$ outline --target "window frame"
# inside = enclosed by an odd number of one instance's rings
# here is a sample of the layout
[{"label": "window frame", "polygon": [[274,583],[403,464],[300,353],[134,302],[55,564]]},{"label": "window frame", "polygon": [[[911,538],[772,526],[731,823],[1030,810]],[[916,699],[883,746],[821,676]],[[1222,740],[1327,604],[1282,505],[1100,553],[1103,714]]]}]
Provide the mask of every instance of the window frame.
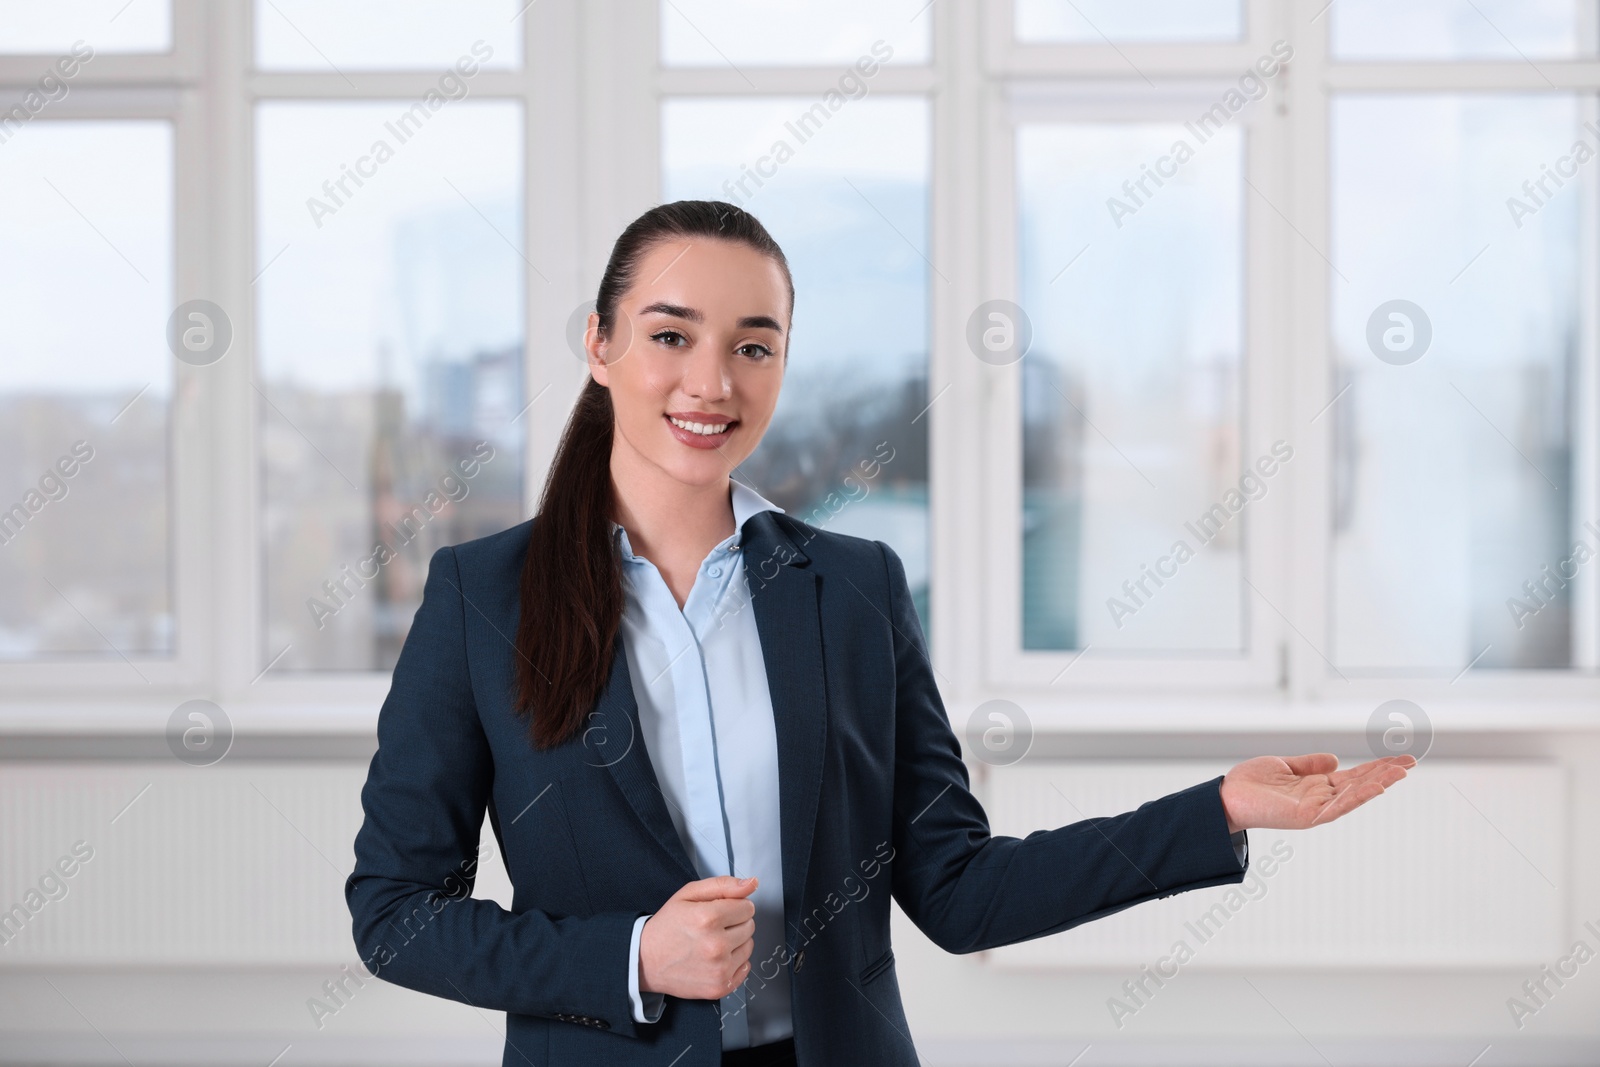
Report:
[{"label": "window frame", "polygon": [[[1303,424],[1327,404],[1333,357],[1329,331],[1329,104],[1337,92],[1510,89],[1600,94],[1600,57],[1560,61],[1330,62],[1327,19],[1275,0],[1246,0],[1245,39],[1229,43],[1022,45],[1013,39],[1012,1],[931,4],[932,58],[926,65],[883,65],[871,92],[927,94],[933,122],[929,256],[949,283],[931,277],[929,385],[931,649],[953,721],[996,695],[1018,701],[1039,730],[1114,731],[1360,730],[1376,704],[1400,695],[1420,702],[1440,723],[1503,731],[1600,725],[1600,568],[1590,567],[1573,609],[1587,612],[1586,670],[1473,671],[1457,679],[1342,678],[1320,657],[1330,634],[1329,420],[1308,436]],[[964,348],[966,313],[985,299],[1016,296],[1010,85],[1046,84],[1079,94],[1187,80],[1234,79],[1281,36],[1295,44],[1293,64],[1247,119],[1246,172],[1260,193],[1245,196],[1242,456],[1253,456],[1280,436],[1297,448],[1281,508],[1247,515],[1246,572],[1262,592],[1245,600],[1249,652],[1232,663],[1145,657],[1123,662],[1020,650],[1004,633],[1020,634],[1020,443],[997,429],[1015,425],[1016,369],[984,366]],[[161,731],[172,707],[201,693],[221,703],[239,727],[265,732],[370,732],[391,680],[387,671],[275,673],[258,661],[261,600],[254,295],[254,107],[260,100],[418,97],[437,71],[255,71],[250,0],[174,0],[172,52],[97,56],[41,121],[162,116],[173,123],[175,151],[175,300],[216,299],[234,318],[234,350],[210,368],[176,365],[169,468],[177,654],[169,659],[133,657],[148,686],[121,661],[0,664],[0,731]],[[660,104],[666,97],[753,94],[739,71],[660,65],[656,4],[592,0],[533,4],[521,11],[524,65],[475,77],[473,97],[520,101],[524,125],[524,247],[553,269],[525,273],[526,396],[545,417],[527,420],[525,511],[532,508],[584,369],[566,350],[565,320],[592,293],[618,229],[660,197]],[[1594,227],[1585,236],[1578,452],[1581,516],[1600,506],[1600,295]],[[839,71],[826,65],[758,68],[760,95],[814,94],[831,86]],[[50,56],[0,55],[0,95],[36,82]],[[972,410],[983,419],[982,448],[970,447]]]},{"label": "window frame", "polygon": [[[1600,619],[1597,568],[1588,567],[1574,597],[1575,667],[1566,669],[1472,671],[1448,678],[1348,676],[1322,656],[1332,632],[1331,420],[1306,434],[1306,418],[1327,406],[1335,361],[1329,326],[1331,302],[1329,112],[1337,94],[1359,91],[1569,91],[1600,94],[1600,57],[1534,64],[1505,61],[1334,62],[1329,55],[1330,20],[1290,5],[1246,0],[1246,42],[1190,45],[1024,45],[1012,39],[1013,0],[986,6],[985,61],[992,87],[1031,79],[1066,86],[1168,85],[1199,77],[1235,77],[1281,37],[1294,44],[1295,56],[1268,98],[1272,112],[1249,115],[1246,175],[1261,195],[1250,194],[1246,216],[1245,456],[1281,435],[1296,447],[1295,466],[1286,470],[1290,511],[1282,521],[1268,508],[1247,515],[1247,572],[1261,589],[1246,602],[1251,648],[1231,673],[1169,657],[1131,657],[1098,666],[1089,654],[1025,652],[1019,648],[1020,445],[1011,434],[984,434],[993,443],[983,556],[991,560],[985,618],[1005,621],[989,630],[984,692],[1000,691],[1028,708],[1035,724],[1074,729],[1287,726],[1359,727],[1378,702],[1404,695],[1464,725],[1510,728],[1600,723]],[[1600,408],[1596,394],[1596,236],[1586,234],[1582,337],[1576,378],[1574,514],[1595,515],[1600,477]],[[1009,123],[997,99],[988,124],[999,142],[983,154],[993,163],[989,181],[991,294],[1015,299],[1015,216],[1010,204],[994,206],[1011,195]],[[987,426],[1016,426],[1015,373],[986,396]],[[1196,700],[1220,713],[1196,722]],[[1103,723],[1108,700],[1119,710],[1116,724]],[[1503,706],[1516,702],[1519,721],[1507,723]]]}]

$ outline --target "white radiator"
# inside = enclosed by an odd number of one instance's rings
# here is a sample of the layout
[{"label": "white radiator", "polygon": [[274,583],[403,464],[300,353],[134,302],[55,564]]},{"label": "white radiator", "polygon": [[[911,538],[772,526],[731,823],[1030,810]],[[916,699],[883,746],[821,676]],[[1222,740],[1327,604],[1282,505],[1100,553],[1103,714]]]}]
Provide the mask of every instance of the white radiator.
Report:
[{"label": "white radiator", "polygon": [[[1538,967],[1564,952],[1568,836],[1567,795],[1562,767],[1546,762],[1426,760],[1390,791],[1334,823],[1304,831],[1250,830],[1252,883],[1192,891],[1138,906],[1060,934],[994,950],[987,958],[997,967],[1105,967],[1133,972],[1168,958],[1162,969],[1238,966],[1314,967],[1421,966]],[[1021,837],[1033,830],[1131,810],[1144,802],[1225,773],[1229,763],[1026,761],[1018,766],[988,771],[985,791],[993,832]],[[1290,854],[1264,876],[1274,845]]]},{"label": "white radiator", "polygon": [[[196,769],[173,762],[0,763],[0,966],[51,964],[342,964],[356,960],[342,883],[352,865],[365,763],[228,762]],[[1000,967],[1138,967],[1170,954],[1180,938],[1194,951],[1189,966],[1538,966],[1562,954],[1566,896],[1567,800],[1562,770],[1554,764],[1504,761],[1447,763],[1429,760],[1391,793],[1333,824],[1305,832],[1251,831],[1252,866],[1259,874],[1278,840],[1294,854],[1230,910],[1223,886],[1152,902],[1059,935],[997,950],[988,959]],[[1032,762],[989,773],[982,788],[995,832],[1017,835],[1095,815],[1111,815],[1222,773],[1227,765],[1195,762]],[[509,902],[510,886],[488,828],[476,896]],[[78,841],[94,851],[87,863],[72,854]]]},{"label": "white radiator", "polygon": [[[366,764],[225,761],[206,768],[168,762],[0,763],[0,966],[51,964],[343,964],[358,961],[342,886],[353,865],[353,839],[361,823],[360,795]],[[476,896],[509,901],[509,883],[488,825]]]}]

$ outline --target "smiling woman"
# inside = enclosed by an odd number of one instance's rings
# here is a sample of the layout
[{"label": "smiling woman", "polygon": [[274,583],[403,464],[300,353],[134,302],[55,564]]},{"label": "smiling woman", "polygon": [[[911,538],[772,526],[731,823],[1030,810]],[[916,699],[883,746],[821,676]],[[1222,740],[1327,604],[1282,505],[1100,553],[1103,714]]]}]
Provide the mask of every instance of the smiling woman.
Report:
[{"label": "smiling woman", "polygon": [[[584,340],[590,376],[569,419],[533,520],[436,552],[381,715],[347,895],[364,957],[446,892],[441,875],[471,849],[487,809],[515,888],[513,909],[470,896],[440,912],[379,974],[402,985],[507,1013],[507,1052],[539,1049],[550,1064],[671,1064],[680,1067],[915,1063],[890,944],[890,896],[938,947],[961,954],[1039,938],[1162,896],[1245,880],[1248,827],[1304,828],[1340,817],[1403,778],[1414,757],[1389,757],[1342,771],[1331,754],[1260,758],[1123,814],[1014,837],[994,835],[971,786],[934,674],[903,563],[887,543],[810,526],[729,476],[767,432],[785,375],[795,296],[787,261],[761,222],[724,201],[678,201],[651,209],[623,231],[608,263]],[[886,870],[890,893],[842,897],[833,889]]]},{"label": "smiling woman", "polygon": [[[680,605],[708,548],[732,532],[728,508],[729,474],[755,450],[771,420],[783,378],[795,292],[784,255],[759,221],[739,208],[710,201],[681,201],[648,211],[618,237],[584,338],[591,371],[547,476],[522,575],[522,622],[517,637],[520,708],[539,708],[531,717],[531,736],[544,748],[575,737],[606,682],[610,649],[622,620],[621,566],[611,550],[609,525],[614,520],[627,528],[635,550],[656,562]],[[572,618],[567,637],[554,638],[544,619]]]}]

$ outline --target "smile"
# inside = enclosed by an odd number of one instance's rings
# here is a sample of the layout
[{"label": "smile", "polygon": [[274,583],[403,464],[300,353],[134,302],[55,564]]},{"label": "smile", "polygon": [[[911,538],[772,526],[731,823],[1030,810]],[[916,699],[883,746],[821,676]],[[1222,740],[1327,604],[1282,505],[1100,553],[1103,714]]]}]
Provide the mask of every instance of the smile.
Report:
[{"label": "smile", "polygon": [[668,431],[679,443],[687,447],[703,450],[720,450],[731,438],[731,429],[739,424],[737,420],[730,419],[724,422],[703,422],[681,418],[664,413],[663,418],[668,424]]},{"label": "smile", "polygon": [[676,427],[689,432],[708,437],[716,437],[727,433],[737,423],[732,421],[720,424],[709,424],[693,422],[678,419],[669,415],[665,417]]}]

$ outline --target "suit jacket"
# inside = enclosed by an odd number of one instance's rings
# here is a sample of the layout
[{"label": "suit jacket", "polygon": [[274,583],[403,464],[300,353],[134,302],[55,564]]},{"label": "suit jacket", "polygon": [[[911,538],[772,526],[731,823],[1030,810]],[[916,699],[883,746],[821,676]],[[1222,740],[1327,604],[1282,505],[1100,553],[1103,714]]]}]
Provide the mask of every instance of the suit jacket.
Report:
[{"label": "suit jacket", "polygon": [[[531,520],[501,533],[437,551],[378,721],[378,744],[361,797],[365,814],[346,891],[356,943],[367,968],[389,982],[508,1014],[505,1066],[640,1065],[714,1067],[722,1055],[717,1003],[669,997],[658,1024],[633,1022],[626,980],[631,924],[698,876],[679,840],[639,732],[635,697],[619,635],[606,685],[581,739],[536,751],[511,703],[519,581]],[[1244,880],[1221,806],[1220,776],[1114,817],[1089,819],[1019,838],[991,835],[943,706],[900,558],[884,543],[822,530],[782,513],[763,511],[746,520],[741,541],[773,704],[779,750],[783,886],[789,943],[752,956],[752,995],[783,966],[789,969],[796,1046],[801,1067],[841,1064],[907,1065],[918,1063],[902,1006],[890,940],[890,895],[931,940],[949,952],[967,953],[1055,933],[1156,897]],[[485,809],[515,888],[512,908],[470,897]]]}]

